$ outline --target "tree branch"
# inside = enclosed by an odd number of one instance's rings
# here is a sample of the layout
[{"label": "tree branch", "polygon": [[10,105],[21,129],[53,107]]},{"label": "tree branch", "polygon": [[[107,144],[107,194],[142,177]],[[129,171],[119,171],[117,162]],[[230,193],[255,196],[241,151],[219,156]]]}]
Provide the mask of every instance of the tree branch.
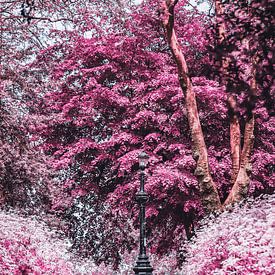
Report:
[{"label": "tree branch", "polygon": [[249,102],[247,118],[245,126],[244,138],[244,142],[241,154],[240,166],[238,174],[231,191],[228,196],[224,204],[226,206],[235,202],[237,202],[245,198],[247,194],[249,185],[250,177],[252,171],[252,167],[250,162],[251,156],[254,140],[254,129],[255,119],[253,111],[254,107],[254,102],[256,95],[257,86],[256,77],[256,70],[257,56],[252,58],[252,64],[250,85],[250,89]]},{"label": "tree branch", "polygon": [[240,166],[241,152],[241,134],[239,120],[238,111],[237,113],[236,104],[237,106],[236,100],[231,94],[228,98],[228,111],[230,122],[230,144],[231,152],[232,166],[231,181],[233,185],[237,177]]},{"label": "tree branch", "polygon": [[162,0],[160,7],[160,16],[169,46],[178,68],[178,76],[181,88],[185,96],[188,121],[191,132],[192,142],[192,148],[193,156],[197,164],[195,172],[199,183],[202,203],[206,212],[211,212],[217,209],[222,208],[217,189],[214,183],[209,170],[208,157],[207,151],[201,126],[198,113],[196,98],[188,71],[188,67],[175,33],[174,26],[174,7],[178,1]]},{"label": "tree branch", "polygon": [[[232,164],[231,182],[233,186],[238,176],[240,167],[241,155],[241,133],[239,121],[239,115],[237,109],[237,103],[235,97],[234,98],[228,90],[229,94],[227,101],[228,107],[228,113],[230,121],[230,144]],[[224,8],[221,0],[215,0],[215,7],[216,19],[217,29],[216,27],[217,35],[217,43],[221,53],[217,58],[216,62],[218,66],[219,75],[221,80],[221,83],[227,87],[228,83],[227,84],[228,78],[228,68],[229,62],[228,58],[224,58],[223,45],[226,39],[226,28],[223,16],[224,14]]]}]

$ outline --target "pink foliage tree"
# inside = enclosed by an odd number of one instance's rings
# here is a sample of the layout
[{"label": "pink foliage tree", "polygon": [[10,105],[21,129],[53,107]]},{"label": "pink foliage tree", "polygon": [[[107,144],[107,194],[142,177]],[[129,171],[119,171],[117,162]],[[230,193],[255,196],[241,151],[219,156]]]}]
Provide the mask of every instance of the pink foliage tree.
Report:
[{"label": "pink foliage tree", "polygon": [[[144,1],[138,6],[122,1],[61,1],[35,1],[34,7],[27,7],[31,1],[15,2],[22,15],[15,15],[8,1],[4,1],[2,21],[6,27],[1,38],[1,57],[1,78],[7,83],[1,95],[1,101],[13,85],[17,85],[28,115],[24,116],[28,129],[29,140],[50,159],[49,163],[59,174],[47,184],[51,199],[51,211],[66,220],[69,226],[67,232],[75,243],[75,247],[86,256],[90,253],[99,264],[102,260],[119,259],[118,246],[122,252],[133,249],[134,238],[126,232],[136,221],[138,211],[133,198],[139,184],[137,156],[144,149],[150,156],[146,189],[150,195],[147,213],[148,235],[156,237],[148,242],[152,252],[162,254],[178,248],[181,241],[192,234],[194,222],[206,212],[220,209],[222,205],[237,201],[249,194],[274,191],[273,161],[274,141],[270,137],[274,130],[274,119],[270,114],[270,107],[265,99],[270,98],[268,86],[270,82],[269,51],[259,47],[259,39],[248,48],[236,53],[224,41],[239,45],[245,27],[236,25],[235,14],[225,14],[223,4],[216,0],[217,39],[209,30],[212,19],[194,9],[187,9],[188,1],[161,1],[160,10],[157,1]],[[38,175],[46,178],[42,171],[33,167],[37,152],[31,151],[30,162],[25,157],[19,166],[12,146],[4,133],[1,137],[1,151],[8,145],[10,154],[2,158],[12,162],[23,186],[34,186]],[[230,82],[237,74],[238,83],[245,84],[246,89],[238,91],[232,88]],[[212,63],[210,56],[213,43],[217,52],[214,59],[218,65]],[[22,162],[28,173],[28,181],[22,181]],[[246,12],[246,7],[236,5],[235,13]],[[259,19],[252,2],[251,18]],[[28,41],[25,48],[17,45],[14,41]],[[236,64],[237,57],[247,57],[248,61]],[[220,79],[210,77],[216,72],[217,66]],[[251,39],[256,32],[249,32],[245,38]],[[116,227],[116,232],[112,235],[105,233]],[[261,25],[268,26],[263,15]],[[229,25],[223,24],[228,17],[231,21]],[[256,59],[261,61],[258,67],[254,64]],[[267,35],[266,46],[271,42]],[[254,50],[259,48],[257,59]],[[258,96],[256,101],[254,93],[257,89]],[[266,74],[258,74],[261,68]],[[247,78],[247,71],[251,73],[251,78]],[[254,149],[251,153],[255,134]],[[92,222],[94,230],[89,229]],[[217,55],[220,47],[222,54]],[[98,248],[103,248],[97,255]]]},{"label": "pink foliage tree", "polygon": [[[133,197],[139,184],[137,157],[141,149],[150,152],[150,176],[147,185],[147,189],[151,195],[151,200],[147,214],[148,221],[152,230],[161,232],[162,236],[156,239],[154,249],[160,253],[166,251],[167,243],[173,243],[171,232],[185,230],[190,234],[193,216],[201,211],[196,181],[193,175],[194,163],[191,156],[190,143],[186,135],[187,129],[186,116],[181,109],[182,96],[177,86],[175,70],[171,65],[165,44],[160,38],[160,29],[157,24],[157,18],[144,15],[140,8],[125,24],[130,32],[129,36],[114,35],[103,38],[80,39],[73,45],[57,45],[41,53],[35,66],[43,66],[46,62],[51,64],[49,70],[54,83],[60,83],[53,92],[49,92],[45,97],[43,111],[50,115],[45,121],[34,126],[44,141],[43,149],[52,156],[52,165],[59,169],[61,174],[66,176],[66,182],[61,185],[60,198],[56,197],[54,208],[59,209],[70,206],[75,197],[88,197],[92,193],[96,193],[99,201],[111,204],[113,208],[113,215],[136,216],[137,211]],[[213,100],[221,105],[216,107],[226,116],[226,109],[223,100],[223,93],[215,82],[197,77],[197,90],[202,100],[209,100],[211,105]],[[202,29],[206,23],[202,19],[182,11],[186,24],[183,29],[195,23]],[[217,115],[213,112],[207,119],[212,119],[212,126],[226,130],[220,123]],[[202,52],[207,50],[201,44],[197,45],[194,40],[191,40],[193,52]],[[147,22],[148,29],[142,30],[136,24]],[[212,90],[217,96],[211,96],[206,85],[213,85]],[[204,66],[194,68],[194,75],[203,71]],[[151,40],[147,40],[144,35],[151,29]],[[167,219],[167,224],[163,228],[163,219]],[[135,24],[131,23],[132,18],[136,19]],[[129,215],[128,208],[133,209]],[[228,177],[223,173],[220,177]]]},{"label": "pink foliage tree", "polygon": [[5,79],[4,75],[1,75],[0,94],[0,205],[6,205],[23,208],[29,207],[32,211],[40,209],[40,207],[47,207],[49,200],[47,185],[49,181],[49,167],[47,167],[45,158],[29,141],[29,133],[26,120],[26,106],[20,98],[21,86],[16,84],[9,80]]},{"label": "pink foliage tree", "polygon": [[[259,47],[259,41],[254,41],[255,32],[250,31],[256,26],[249,23],[252,18],[257,20],[257,26],[261,26],[256,35],[261,36],[261,30],[265,30],[268,25],[265,21],[267,17],[265,13],[262,16],[255,12],[259,4],[257,1],[238,6],[215,1],[216,14],[217,20],[218,46],[225,44],[229,35],[233,36],[232,40],[238,47],[230,51],[230,57],[227,49],[223,49],[224,56],[218,58],[221,81],[221,84],[226,85],[226,90],[228,94],[228,104],[230,123],[230,146],[232,162],[232,168],[231,179],[232,187],[224,203],[220,199],[217,187],[211,176],[207,151],[197,106],[196,99],[191,76],[189,72],[189,67],[183,50],[178,40],[174,25],[177,12],[176,7],[178,0],[173,0],[169,1],[161,1],[160,6],[160,11],[161,19],[167,41],[178,70],[179,83],[186,100],[186,107],[188,120],[192,141],[192,151],[196,164],[195,174],[199,182],[201,199],[205,210],[210,212],[216,209],[220,209],[224,206],[237,202],[246,197],[249,185],[251,170],[251,157],[254,139],[254,133],[256,98],[259,93],[260,88],[258,84],[259,80],[256,74],[261,66],[257,64],[260,58],[261,54]],[[232,68],[234,68],[238,77],[242,82],[242,87],[239,87],[243,96],[247,97],[245,104],[246,108],[246,112],[243,135],[240,127],[238,103],[234,96],[237,88],[232,83],[236,77]],[[266,46],[265,50],[271,54],[268,46],[272,43],[269,36],[263,42]],[[226,18],[232,19],[229,24],[231,31],[226,29],[228,26]],[[269,3],[265,3],[265,9],[270,12],[270,7]],[[241,63],[236,68],[234,65],[237,63]],[[232,16],[226,17],[229,13]],[[244,58],[247,62],[242,62]],[[270,77],[271,79],[271,71],[269,71]],[[246,29],[247,25],[251,28]]]},{"label": "pink foliage tree", "polygon": [[[146,150],[150,156],[149,175],[146,188],[151,197],[148,207],[147,216],[149,227],[152,231],[147,233],[157,236],[150,244],[152,251],[165,254],[168,246],[177,248],[179,240],[173,237],[183,231],[190,237],[195,217],[202,215],[201,194],[207,190],[199,186],[193,170],[205,185],[192,155],[189,133],[188,112],[182,107],[189,102],[178,86],[177,73],[170,57],[166,43],[162,38],[162,31],[155,13],[156,5],[145,2],[142,6],[130,15],[124,23],[124,31],[118,34],[88,39],[80,38],[73,44],[57,45],[41,52],[33,67],[49,65],[45,67],[56,86],[44,97],[43,110],[49,117],[33,126],[42,138],[44,151],[52,157],[52,165],[60,170],[61,185],[53,207],[60,210],[75,205],[78,200],[87,205],[91,194],[96,194],[96,203],[108,203],[113,209],[109,217],[123,216],[131,218],[137,214],[133,198],[139,184],[137,157],[141,150]],[[215,192],[217,201],[225,201],[232,186],[231,175],[232,161],[230,157],[230,135],[228,122],[227,93],[217,81],[206,79],[206,68],[211,69],[211,64],[207,55],[207,38],[200,33],[210,24],[205,16],[186,10],[182,4],[177,11],[181,25],[177,26],[182,49],[186,54],[192,78],[193,90],[197,97],[198,113],[194,112],[200,120],[208,150],[204,146],[204,153],[212,170],[213,184],[216,182]],[[270,163],[272,156],[264,146],[273,146],[268,137],[272,127],[272,120],[264,104],[258,104],[255,112],[260,115],[256,118],[257,146],[252,161],[256,164],[252,174],[249,192],[255,194],[261,190],[271,191],[273,187]],[[265,162],[258,167],[259,155],[265,156]],[[146,38],[150,33],[150,40]]]}]

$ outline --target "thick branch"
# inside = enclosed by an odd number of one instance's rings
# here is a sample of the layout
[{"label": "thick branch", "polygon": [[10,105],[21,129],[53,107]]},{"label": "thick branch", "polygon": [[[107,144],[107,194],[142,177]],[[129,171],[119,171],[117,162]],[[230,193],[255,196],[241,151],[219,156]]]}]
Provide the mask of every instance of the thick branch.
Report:
[{"label": "thick branch", "polygon": [[[237,103],[235,98],[231,95],[227,98],[228,108],[228,113],[230,121],[230,143],[232,164],[232,168],[231,181],[233,185],[238,175],[240,166],[241,154],[241,134],[239,121],[239,117],[237,109]],[[229,59],[224,56],[223,47],[224,42],[225,44],[226,36],[226,29],[224,20],[223,16],[224,12],[224,8],[221,0],[215,0],[215,6],[216,20],[217,28],[216,26],[217,35],[217,39],[218,49],[220,49],[220,54],[217,58],[217,62],[219,73],[221,79],[221,83],[227,87],[227,77],[228,71]]]},{"label": "thick branch", "polygon": [[225,23],[223,19],[223,15],[224,11],[221,1],[222,0],[215,0],[215,12],[216,16],[217,28],[218,44],[222,44],[225,39]]},{"label": "thick branch", "polygon": [[197,165],[195,172],[199,183],[202,202],[206,212],[210,212],[221,207],[221,205],[217,189],[214,183],[209,170],[208,157],[207,151],[199,118],[195,94],[193,88],[190,76],[188,74],[188,69],[185,58],[182,52],[175,33],[174,26],[174,8],[177,1],[169,0],[162,0],[160,8],[160,14],[162,22],[166,35],[170,49],[178,68],[178,75],[181,88],[185,96],[188,120],[189,126],[191,131],[193,156],[196,161]]},{"label": "thick branch", "polygon": [[247,118],[244,135],[244,144],[242,149],[240,167],[237,177],[232,189],[227,198],[224,204],[225,206],[238,201],[246,197],[249,185],[249,178],[252,171],[252,167],[250,162],[251,156],[254,140],[254,126],[255,120],[253,111],[254,107],[254,102],[256,95],[257,84],[256,81],[256,66],[257,58],[253,58],[252,63],[251,77],[250,86],[250,95]]},{"label": "thick branch", "polygon": [[238,113],[236,108],[236,104],[237,104],[235,99],[233,96],[229,96],[228,99],[228,111],[230,122],[230,146],[231,150],[232,168],[231,181],[233,185],[235,181],[240,167],[241,153],[240,143],[241,137],[239,121]]},{"label": "thick branch", "polygon": [[226,85],[227,74],[227,70],[229,61],[227,57],[225,56],[224,55],[223,47],[225,42],[226,36],[226,29],[224,20],[223,16],[224,12],[223,6],[221,0],[215,0],[215,8],[216,20],[217,50],[216,65],[218,69],[222,84]]},{"label": "thick branch", "polygon": [[251,153],[253,146],[254,137],[253,133],[254,129],[254,116],[252,113],[252,117],[250,117],[246,123],[245,129],[244,142],[243,148],[242,150],[240,168],[235,182],[224,204],[225,206],[235,202],[237,202],[241,200],[246,197],[248,189],[249,183],[249,177],[251,173],[252,169],[250,162]]}]

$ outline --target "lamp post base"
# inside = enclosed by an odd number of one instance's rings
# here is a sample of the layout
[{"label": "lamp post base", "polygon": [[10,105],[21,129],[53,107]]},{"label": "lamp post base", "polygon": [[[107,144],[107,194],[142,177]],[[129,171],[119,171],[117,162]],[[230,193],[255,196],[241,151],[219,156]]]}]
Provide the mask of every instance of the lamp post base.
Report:
[{"label": "lamp post base", "polygon": [[148,256],[144,255],[139,255],[137,260],[136,265],[133,269],[136,275],[152,275],[153,268],[152,267],[150,264],[149,259],[148,261]]}]

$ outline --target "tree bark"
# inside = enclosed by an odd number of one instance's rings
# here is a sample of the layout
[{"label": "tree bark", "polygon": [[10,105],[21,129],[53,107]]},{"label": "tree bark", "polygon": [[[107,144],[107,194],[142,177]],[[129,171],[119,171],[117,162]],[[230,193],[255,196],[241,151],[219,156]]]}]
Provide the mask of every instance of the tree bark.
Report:
[{"label": "tree bark", "polygon": [[241,155],[240,167],[238,173],[236,180],[225,202],[224,201],[224,206],[237,202],[245,198],[247,194],[250,179],[250,175],[252,171],[252,167],[250,162],[251,156],[254,140],[254,128],[255,120],[253,111],[255,103],[254,103],[256,96],[257,85],[256,78],[256,70],[257,56],[252,57],[252,64],[251,75],[249,100],[247,108],[248,110],[246,123],[245,127],[244,138],[244,142]]},{"label": "tree bark", "polygon": [[228,111],[230,122],[230,146],[231,152],[232,166],[231,181],[232,185],[234,184],[238,174],[240,168],[241,152],[241,143],[240,145],[241,139],[241,134],[239,120],[238,113],[236,109],[236,101],[234,97],[229,95],[228,100]]},{"label": "tree bark", "polygon": [[237,202],[245,198],[246,197],[249,185],[250,175],[252,171],[252,168],[250,163],[251,153],[253,146],[254,137],[253,133],[254,129],[254,114],[252,114],[250,118],[249,117],[246,123],[244,138],[244,143],[241,156],[241,161],[239,170],[234,184],[224,204],[224,206],[226,206],[235,202]]},{"label": "tree bark", "polygon": [[[236,179],[239,171],[240,166],[241,152],[241,134],[239,121],[239,117],[237,109],[237,103],[235,99],[232,95],[229,95],[227,100],[228,106],[228,112],[230,123],[230,147],[232,164],[231,181],[232,185],[234,185]],[[223,18],[224,9],[221,0],[215,0],[215,8],[217,27],[216,26],[218,50],[219,48],[220,52],[217,58],[217,64],[222,85],[227,86],[228,76],[228,71],[227,69],[230,62],[228,58],[224,56],[223,49],[223,44],[226,39],[226,27]]]},{"label": "tree bark", "polygon": [[216,61],[216,67],[218,68],[220,79],[223,85],[226,85],[226,77],[228,61],[224,55],[223,46],[225,39],[226,34],[225,33],[225,23],[223,19],[223,14],[224,12],[221,0],[216,0],[215,3],[216,24],[216,35],[217,45],[216,50],[217,48]]},{"label": "tree bark", "polygon": [[217,189],[212,178],[209,170],[208,157],[207,151],[201,126],[199,118],[195,94],[193,88],[190,76],[188,74],[188,69],[185,58],[177,39],[174,28],[174,8],[178,1],[179,0],[162,0],[160,7],[160,14],[162,22],[171,52],[178,68],[178,77],[181,88],[185,96],[188,121],[191,132],[193,157],[195,160],[197,165],[195,171],[199,184],[202,203],[206,212],[208,213],[221,208],[221,204]]}]

